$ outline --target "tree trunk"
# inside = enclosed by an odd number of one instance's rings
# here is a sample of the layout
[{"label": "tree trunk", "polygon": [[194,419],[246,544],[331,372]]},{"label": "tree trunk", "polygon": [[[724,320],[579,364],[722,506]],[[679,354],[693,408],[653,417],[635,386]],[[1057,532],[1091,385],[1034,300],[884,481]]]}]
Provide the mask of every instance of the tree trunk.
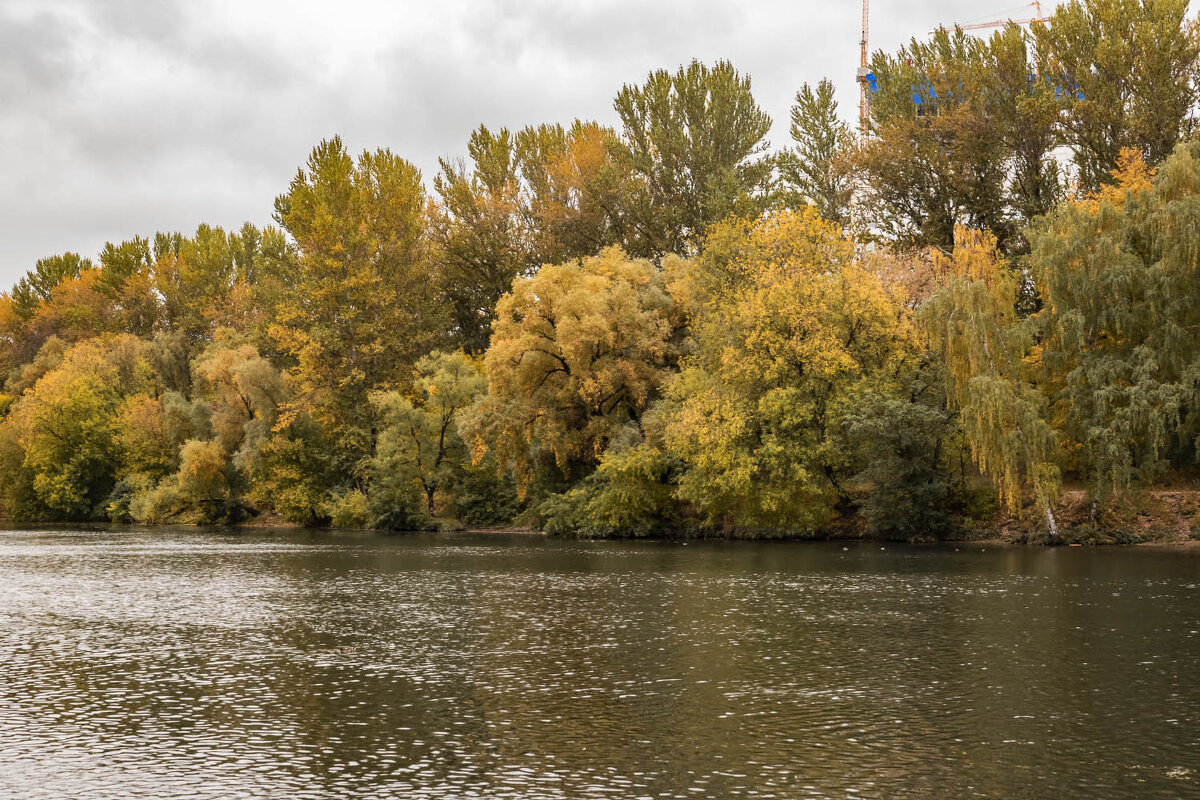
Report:
[{"label": "tree trunk", "polygon": [[1047,502],[1045,511],[1047,527],[1050,539],[1049,543],[1052,545],[1059,545],[1062,543],[1059,532],[1058,526],[1051,505]]}]

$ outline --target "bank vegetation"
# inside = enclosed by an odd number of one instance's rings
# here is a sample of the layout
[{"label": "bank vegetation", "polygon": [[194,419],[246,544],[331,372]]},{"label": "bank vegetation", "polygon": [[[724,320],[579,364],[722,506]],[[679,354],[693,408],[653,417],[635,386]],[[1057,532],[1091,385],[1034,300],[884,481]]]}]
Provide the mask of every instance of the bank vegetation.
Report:
[{"label": "bank vegetation", "polygon": [[772,122],[756,103],[749,78],[725,62],[658,71],[616,93],[617,128],[586,121],[472,132],[463,159],[446,160],[430,179],[389,149],[351,154],[337,137],[319,143],[274,204],[275,227],[164,232],[108,245],[93,260],[70,252],[40,260],[0,301],[0,505],[11,520],[230,523],[256,519],[405,530],[442,525],[531,525],[562,535],[874,536],[932,540],[1009,529],[1029,539],[1146,537],[1138,510],[1170,505],[1175,535],[1190,535],[1200,428],[1200,141],[1193,139],[1200,41],[1182,0],[1072,0],[1030,31],[1011,25],[985,40],[946,30],[875,58],[871,134],[861,139],[842,122],[828,80],[797,92],[789,147],[771,151],[765,138]]}]

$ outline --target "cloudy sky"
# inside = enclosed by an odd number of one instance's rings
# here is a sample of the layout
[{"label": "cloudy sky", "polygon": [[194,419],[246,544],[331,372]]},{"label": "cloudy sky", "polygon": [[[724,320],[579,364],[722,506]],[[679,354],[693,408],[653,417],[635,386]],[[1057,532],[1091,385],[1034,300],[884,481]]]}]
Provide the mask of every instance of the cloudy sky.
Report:
[{"label": "cloudy sky", "polygon": [[[418,0],[314,2],[307,0],[0,0],[0,285],[8,286],[41,256],[71,250],[94,256],[104,243],[165,230],[193,231],[200,221],[227,227],[269,223],[272,204],[314,144],[336,132],[353,151],[384,146],[416,163],[429,179],[440,156],[462,156],[469,132],[480,123],[495,127],[586,118],[615,123],[611,100],[622,84],[640,82],[651,69],[725,57],[752,76],[756,98],[775,120],[772,145],[785,145],[790,102],[801,83],[832,77],[847,119],[855,115],[860,16],[859,0]],[[1028,13],[1014,0],[876,0],[872,9],[871,47],[890,50],[940,24]]]}]

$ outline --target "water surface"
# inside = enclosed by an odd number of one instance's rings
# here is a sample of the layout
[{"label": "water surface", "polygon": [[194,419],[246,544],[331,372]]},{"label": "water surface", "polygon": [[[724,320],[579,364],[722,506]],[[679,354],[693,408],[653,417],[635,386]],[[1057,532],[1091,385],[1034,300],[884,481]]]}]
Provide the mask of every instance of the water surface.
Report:
[{"label": "water surface", "polygon": [[871,544],[569,542],[500,535],[396,536],[339,533],[152,531],[13,531],[0,533],[0,797],[27,798],[761,798],[1057,798],[1200,797],[1200,552],[1186,550],[939,548]]}]

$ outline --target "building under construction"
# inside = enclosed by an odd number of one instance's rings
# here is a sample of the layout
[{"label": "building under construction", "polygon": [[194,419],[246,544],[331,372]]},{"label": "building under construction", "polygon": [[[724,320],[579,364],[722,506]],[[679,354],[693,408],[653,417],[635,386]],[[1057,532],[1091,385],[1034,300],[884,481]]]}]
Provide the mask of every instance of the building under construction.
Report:
[{"label": "building under construction", "polygon": [[[859,129],[862,136],[868,136],[870,127],[870,110],[871,96],[878,90],[877,78],[870,69],[868,37],[869,27],[869,0],[862,0],[862,15],[860,49],[860,62],[856,75],[856,81],[859,86]],[[957,29],[964,31],[989,29],[1013,24],[1022,25],[1046,22],[1050,19],[1043,16],[1041,0],[1036,0],[1019,8],[1033,8],[1036,14],[1032,17],[1019,19],[1007,18],[956,25]],[[919,106],[923,103],[920,91],[913,91],[914,103]]]}]

